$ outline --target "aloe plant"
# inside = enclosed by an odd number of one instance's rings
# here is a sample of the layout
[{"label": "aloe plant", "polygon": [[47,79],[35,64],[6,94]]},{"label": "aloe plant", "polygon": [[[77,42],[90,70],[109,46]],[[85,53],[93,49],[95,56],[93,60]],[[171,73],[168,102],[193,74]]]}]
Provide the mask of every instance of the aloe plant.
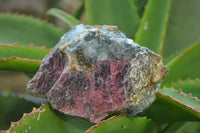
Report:
[{"label": "aloe plant", "polygon": [[[192,0],[189,2],[185,0],[140,0],[85,0],[77,12],[75,16],[66,13],[58,9],[48,9],[47,16],[52,16],[57,18],[64,22],[69,29],[82,22],[78,19],[83,12],[87,12],[88,22],[89,25],[115,25],[129,37],[133,39],[141,45],[149,48],[163,57],[166,65],[170,71],[157,94],[157,99],[145,112],[142,116],[136,118],[123,115],[114,116],[104,120],[96,124],[74,117],[62,114],[52,109],[49,104],[40,99],[38,100],[29,97],[10,94],[7,92],[0,92],[0,128],[2,131],[15,132],[59,132],[80,133],[85,132],[89,133],[112,132],[134,132],[141,133],[148,132],[171,133],[175,132],[180,133],[184,132],[193,133],[198,132],[200,128],[200,69],[199,54],[200,46],[200,31],[199,0]],[[44,56],[48,54],[59,39],[63,35],[65,31],[57,28],[50,24],[31,17],[14,14],[2,14],[0,16],[0,70],[19,71],[28,74],[33,74],[37,71]]]}]

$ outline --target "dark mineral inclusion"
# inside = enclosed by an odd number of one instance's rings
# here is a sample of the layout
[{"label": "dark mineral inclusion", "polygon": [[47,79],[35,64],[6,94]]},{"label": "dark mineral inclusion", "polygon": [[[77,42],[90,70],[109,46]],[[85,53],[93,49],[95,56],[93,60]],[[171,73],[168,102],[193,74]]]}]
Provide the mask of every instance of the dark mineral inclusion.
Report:
[{"label": "dark mineral inclusion", "polygon": [[119,31],[116,26],[90,26],[81,24],[77,26],[64,35],[60,40],[51,53],[46,56],[43,60],[39,70],[27,86],[29,93],[38,96],[47,98],[53,108],[68,115],[77,116],[88,120],[92,122],[97,123],[110,114],[117,113],[126,114],[132,116],[137,116],[143,112],[155,99],[155,94],[158,90],[162,81],[167,74],[167,69],[164,65],[161,57],[147,48],[140,46],[132,40],[126,37],[126,35]]}]

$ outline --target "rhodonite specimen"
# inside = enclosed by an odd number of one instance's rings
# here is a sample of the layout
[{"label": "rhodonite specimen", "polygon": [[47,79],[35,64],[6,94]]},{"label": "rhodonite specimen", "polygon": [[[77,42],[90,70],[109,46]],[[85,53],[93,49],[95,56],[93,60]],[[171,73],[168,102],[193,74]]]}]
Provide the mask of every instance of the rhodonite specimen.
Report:
[{"label": "rhodonite specimen", "polygon": [[44,58],[38,71],[31,81],[30,80],[27,86],[29,92],[34,95],[47,98],[53,108],[68,115],[77,116],[88,120],[92,122],[97,123],[109,115],[115,113],[126,114],[132,116],[139,116],[155,99],[155,94],[158,90],[162,81],[167,74],[167,69],[164,65],[161,57],[147,48],[140,46],[132,40],[127,38],[126,35],[119,31],[116,26],[90,26],[81,24],[71,30],[62,37],[51,53]]}]

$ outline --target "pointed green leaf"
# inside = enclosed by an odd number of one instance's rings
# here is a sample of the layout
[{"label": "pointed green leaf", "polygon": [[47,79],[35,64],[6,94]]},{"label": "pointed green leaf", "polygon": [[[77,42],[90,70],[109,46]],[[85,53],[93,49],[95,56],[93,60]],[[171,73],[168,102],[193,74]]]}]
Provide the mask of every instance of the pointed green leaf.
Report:
[{"label": "pointed green leaf", "polygon": [[28,59],[42,60],[46,54],[47,55],[50,51],[51,50],[44,48],[46,47],[36,47],[33,45],[28,46],[22,45],[18,44],[20,43],[16,43],[11,45],[6,45],[0,44],[0,58],[3,59],[9,58],[12,57],[16,57]]},{"label": "pointed green leaf", "polygon": [[88,19],[88,24],[91,25],[115,25],[119,27],[119,31],[120,30],[125,33],[130,38],[134,38],[134,34],[135,34],[138,28],[139,24],[139,16],[136,10],[136,8],[132,0],[86,0],[85,2],[87,11]]},{"label": "pointed green leaf", "polygon": [[4,70],[17,71],[33,74],[39,69],[41,62],[40,60],[33,60],[25,59],[16,57],[12,57],[10,58],[4,59],[0,59],[0,70]]},{"label": "pointed green leaf", "polygon": [[9,128],[11,120],[12,121],[17,121],[22,117],[23,113],[27,113],[31,111],[33,107],[37,107],[39,106],[30,101],[28,101],[23,98],[17,97],[19,96],[11,95],[10,93],[2,92],[0,94],[0,130],[5,130]]},{"label": "pointed green leaf", "polygon": [[74,117],[65,115],[53,110],[52,109],[48,103],[47,105],[43,105],[39,108],[34,108],[32,112],[28,114],[24,114],[24,115],[20,121],[16,122],[11,124],[11,126],[8,131],[13,132],[11,133],[17,132],[21,133],[25,132],[34,133],[65,133],[82,133],[92,126],[93,124],[81,119]]},{"label": "pointed green leaf", "polygon": [[52,25],[46,23],[40,20],[30,17],[14,14],[0,14],[0,43],[5,44],[12,44],[16,42],[17,42],[23,45],[28,45],[33,44],[36,46],[45,46],[48,48],[52,48],[57,42],[64,33],[65,32],[59,29],[58,29]]},{"label": "pointed green leaf", "polygon": [[198,41],[200,40],[200,25],[199,27],[200,21],[200,10],[199,6],[200,4],[200,0],[189,0],[191,1],[185,0],[173,0],[172,5],[171,11],[169,19],[169,22],[167,30],[166,37],[164,44],[163,55],[164,57],[168,57],[169,55],[173,54],[177,51],[182,50],[180,49],[185,48],[191,44],[193,44]]},{"label": "pointed green leaf", "polygon": [[171,84],[171,86],[174,86],[172,87],[176,89],[180,89],[184,92],[187,93],[191,93],[194,97],[198,97],[200,100],[200,80],[198,79],[194,80],[189,80],[179,81]]},{"label": "pointed green leaf", "polygon": [[145,115],[155,121],[163,123],[164,122],[168,122],[187,121],[199,121],[200,119],[200,101],[197,99],[180,91],[170,88],[166,88],[159,90],[159,92],[157,94],[157,98],[155,102],[149,107],[145,113]]},{"label": "pointed green leaf", "polygon": [[63,11],[58,9],[52,8],[53,9],[49,9],[47,12],[48,17],[49,16],[53,16],[59,19],[65,23],[69,28],[72,28],[77,25],[81,23],[75,18],[71,15]]},{"label": "pointed green leaf", "polygon": [[116,117],[112,117],[111,118],[103,121],[95,125],[89,129],[86,133],[129,133],[133,132],[138,133],[156,133],[157,131],[157,127],[155,123],[150,120],[145,118],[146,117],[139,117],[137,118],[125,116],[120,116]]},{"label": "pointed green leaf", "polygon": [[140,25],[136,38],[136,42],[143,46],[147,47],[154,51],[154,52],[159,53],[161,49],[162,52],[162,38],[163,40],[165,35],[167,24],[167,22],[169,14],[169,9],[171,5],[171,0],[149,0],[142,19],[142,23]]},{"label": "pointed green leaf", "polygon": [[163,83],[164,84],[171,84],[172,81],[175,82],[179,81],[178,80],[178,79],[185,80],[188,78],[193,79],[200,78],[200,72],[199,70],[200,66],[200,62],[198,61],[200,57],[200,42],[198,42],[198,43],[190,47],[183,52],[173,58],[166,64],[170,71],[169,72],[169,73],[165,79]]},{"label": "pointed green leaf", "polygon": [[19,71],[29,73],[35,73],[39,67],[42,59],[43,59],[45,55],[47,55],[50,51],[49,49],[36,47],[34,45],[26,46],[22,45],[15,43],[17,44],[9,45],[4,45],[0,44],[0,70],[4,70]]}]

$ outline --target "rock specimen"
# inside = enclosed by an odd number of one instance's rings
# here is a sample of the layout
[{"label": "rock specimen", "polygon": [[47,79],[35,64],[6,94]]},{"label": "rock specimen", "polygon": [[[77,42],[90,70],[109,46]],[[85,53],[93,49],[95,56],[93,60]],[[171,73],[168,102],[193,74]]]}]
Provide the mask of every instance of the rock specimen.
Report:
[{"label": "rock specimen", "polygon": [[39,70],[27,86],[29,92],[34,95],[47,98],[53,108],[68,115],[77,116],[88,120],[92,122],[97,123],[107,116],[114,113],[122,113],[132,116],[137,116],[144,112],[144,111],[155,99],[155,94],[158,90],[163,79],[167,74],[167,69],[164,65],[161,57],[147,48],[140,46],[132,40],[127,38],[126,35],[119,31],[116,26],[98,26],[78,25],[63,36],[51,53],[44,58]]}]

